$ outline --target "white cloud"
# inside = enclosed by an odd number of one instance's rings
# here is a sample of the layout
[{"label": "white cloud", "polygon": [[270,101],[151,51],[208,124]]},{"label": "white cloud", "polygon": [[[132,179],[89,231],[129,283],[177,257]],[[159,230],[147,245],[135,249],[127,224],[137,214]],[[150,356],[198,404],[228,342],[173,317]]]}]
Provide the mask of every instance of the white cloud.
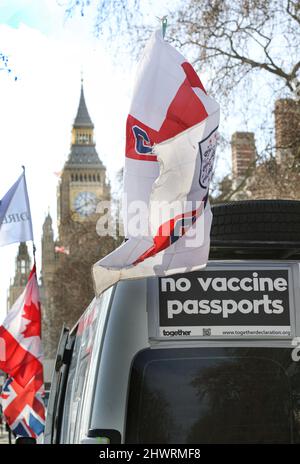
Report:
[{"label": "white cloud", "polygon": [[[11,76],[0,71],[0,199],[21,173],[21,166],[25,164],[37,248],[38,272],[40,271],[40,244],[42,225],[49,206],[53,219],[56,219],[56,196],[57,178],[53,173],[61,170],[69,152],[71,137],[71,127],[79,104],[81,68],[83,69],[85,94],[88,109],[95,126],[95,132],[98,154],[107,168],[111,180],[124,163],[125,124],[129,106],[134,74],[134,66],[122,56],[112,56],[114,52],[93,36],[93,12],[87,9],[87,16],[81,18],[78,12],[72,20],[65,21],[63,8],[59,7],[55,0],[0,0],[0,38],[1,50],[9,55],[10,63],[19,80],[15,82]],[[6,296],[10,278],[14,275],[17,244],[0,248],[0,321],[6,310]],[[165,4],[174,2],[157,0],[143,4],[149,22],[157,25],[156,16],[162,16]]]},{"label": "white cloud", "polygon": [[[0,154],[1,158],[0,181],[0,198],[21,173],[21,166],[25,164],[33,219],[35,239],[38,250],[38,271],[40,267],[40,241],[42,225],[49,206],[53,218],[56,218],[56,193],[57,179],[53,172],[61,170],[69,152],[71,137],[71,127],[79,104],[81,68],[83,70],[86,102],[95,127],[96,142],[99,155],[106,166],[110,177],[123,165],[125,129],[125,123],[129,105],[132,77],[132,70],[129,63],[126,67],[116,67],[100,42],[91,37],[84,22],[74,21],[64,28],[60,25],[51,35],[46,35],[38,30],[23,24],[16,28],[0,24],[0,41],[2,49],[8,54],[13,71],[19,78],[15,82],[11,76],[1,72],[0,99]],[[0,274],[1,278],[0,317],[4,314],[6,306],[6,292],[9,285],[9,279],[13,276],[17,246],[0,247]],[[83,25],[82,29],[78,29],[79,24]]]}]

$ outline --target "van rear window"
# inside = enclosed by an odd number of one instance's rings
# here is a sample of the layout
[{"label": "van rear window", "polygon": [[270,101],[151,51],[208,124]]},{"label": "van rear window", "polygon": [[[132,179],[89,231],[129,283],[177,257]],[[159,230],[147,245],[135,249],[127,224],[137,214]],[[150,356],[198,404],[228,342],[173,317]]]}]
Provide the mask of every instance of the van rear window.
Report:
[{"label": "van rear window", "polygon": [[127,413],[126,436],[126,443],[185,443],[300,443],[300,372],[299,363],[293,362],[290,349],[276,348],[187,348],[185,349],[148,349],[141,352],[135,357],[131,372]]}]

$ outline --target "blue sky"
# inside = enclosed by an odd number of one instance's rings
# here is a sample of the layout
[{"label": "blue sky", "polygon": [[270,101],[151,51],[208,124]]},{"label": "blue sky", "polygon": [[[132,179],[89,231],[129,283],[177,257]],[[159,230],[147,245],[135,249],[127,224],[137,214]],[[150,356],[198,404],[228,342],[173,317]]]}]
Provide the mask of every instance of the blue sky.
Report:
[{"label": "blue sky", "polygon": [[[56,192],[58,180],[54,173],[61,170],[68,155],[71,139],[71,128],[79,102],[81,71],[83,71],[86,102],[95,127],[96,146],[101,159],[106,166],[110,180],[114,182],[116,172],[124,165],[125,126],[134,80],[136,62],[125,53],[116,55],[114,50],[93,35],[93,24],[95,1],[86,11],[85,17],[81,17],[79,9],[71,19],[66,20],[64,10],[56,0],[0,0],[0,50],[8,56],[13,76],[0,71],[0,153],[4,168],[0,169],[0,199],[20,174],[22,165],[26,166],[27,178],[37,250],[38,272],[40,271],[40,241],[43,221],[49,209],[55,222],[56,216]],[[10,278],[13,277],[17,244],[0,248],[0,319],[6,310],[6,296]],[[170,0],[143,0],[142,4],[147,14],[147,23],[156,28],[158,23],[156,18],[165,14],[167,5],[175,3]],[[241,125],[241,115],[239,111],[228,121],[220,121],[226,133],[252,128]],[[219,153],[220,161],[217,167],[219,176],[230,164],[230,154]],[[13,78],[14,74],[18,77],[16,82]]]},{"label": "blue sky", "polygon": [[[56,192],[58,180],[54,173],[61,170],[68,155],[71,141],[71,128],[79,104],[81,71],[83,71],[86,102],[95,127],[96,146],[101,159],[106,166],[109,178],[113,183],[116,172],[123,166],[125,137],[125,126],[135,74],[135,62],[124,55],[118,62],[112,51],[93,35],[93,7],[87,8],[85,17],[81,17],[79,9],[72,19],[66,20],[64,10],[55,0],[0,0],[0,51],[8,56],[13,76],[0,71],[0,151],[3,167],[0,171],[0,199],[20,174],[22,165],[26,166],[27,179],[37,251],[37,267],[40,272],[40,241],[43,221],[49,209],[55,223],[56,215]],[[14,273],[17,244],[0,248],[0,318],[6,313],[7,288]],[[161,16],[166,2],[154,0],[153,14],[148,20],[157,28],[156,16]],[[13,78],[14,74],[18,77],[17,82]]]},{"label": "blue sky", "polygon": [[[19,78],[16,82],[11,75],[1,71],[0,76],[0,154],[5,167],[0,170],[0,198],[20,174],[22,164],[26,165],[27,179],[32,212],[39,271],[40,267],[40,240],[42,224],[49,208],[54,220],[56,216],[56,189],[58,180],[54,173],[60,171],[68,155],[71,139],[71,129],[79,101],[81,72],[83,70],[86,101],[95,126],[95,135],[99,156],[107,167],[110,179],[114,178],[115,173],[121,166],[123,158],[124,127],[130,99],[131,83],[134,70],[134,63],[127,63],[126,69],[116,67],[108,52],[93,35],[90,20],[79,15],[65,22],[64,9],[58,6],[55,0],[14,0],[6,1],[0,0],[0,37],[1,51],[8,56],[12,73]],[[0,318],[6,310],[6,294],[10,279],[13,275],[17,244],[0,248]],[[111,140],[113,136],[114,142],[113,146]]]},{"label": "blue sky", "polygon": [[45,34],[49,34],[56,21],[54,16],[48,14],[51,7],[53,13],[63,16],[63,9],[59,6],[55,0],[50,1],[38,0],[0,0],[0,23],[5,24],[13,28],[18,28],[22,24],[26,24],[28,27],[36,29]]}]

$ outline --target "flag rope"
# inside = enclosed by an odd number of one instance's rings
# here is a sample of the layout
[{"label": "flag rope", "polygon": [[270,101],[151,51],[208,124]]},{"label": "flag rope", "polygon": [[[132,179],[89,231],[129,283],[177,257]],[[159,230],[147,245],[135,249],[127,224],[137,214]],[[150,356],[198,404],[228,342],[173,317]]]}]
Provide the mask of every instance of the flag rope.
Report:
[{"label": "flag rope", "polygon": [[[34,242],[34,238],[32,241],[33,257],[34,264],[36,267],[36,247]],[[24,175],[25,177],[25,167],[23,164],[22,167]],[[26,186],[26,191],[27,189],[27,184]],[[33,237],[33,232],[32,234],[32,239]],[[26,183],[26,180],[25,181]]]}]

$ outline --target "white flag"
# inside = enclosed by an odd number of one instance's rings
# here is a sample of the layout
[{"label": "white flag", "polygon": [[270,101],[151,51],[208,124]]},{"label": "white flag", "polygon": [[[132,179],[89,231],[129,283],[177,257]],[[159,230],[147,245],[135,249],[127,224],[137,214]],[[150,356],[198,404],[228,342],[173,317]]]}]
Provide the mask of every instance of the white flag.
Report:
[{"label": "white flag", "polygon": [[24,171],[15,183],[4,196],[0,202],[0,246],[2,246],[17,242],[25,242],[29,240],[33,240],[33,234],[30,209],[25,176]]},{"label": "white flag", "polygon": [[[98,294],[119,280],[192,271],[205,267],[208,259],[212,216],[208,199],[208,190],[213,171],[219,116],[219,104],[207,95],[201,81],[192,67],[181,54],[163,40],[160,31],[154,34],[144,54],[127,124],[127,137],[124,190],[128,202],[125,223],[128,240],[117,249],[94,265],[93,272],[95,289]],[[134,211],[132,207],[138,199],[147,205],[139,214],[139,222],[145,226],[141,233],[136,233]]]}]

